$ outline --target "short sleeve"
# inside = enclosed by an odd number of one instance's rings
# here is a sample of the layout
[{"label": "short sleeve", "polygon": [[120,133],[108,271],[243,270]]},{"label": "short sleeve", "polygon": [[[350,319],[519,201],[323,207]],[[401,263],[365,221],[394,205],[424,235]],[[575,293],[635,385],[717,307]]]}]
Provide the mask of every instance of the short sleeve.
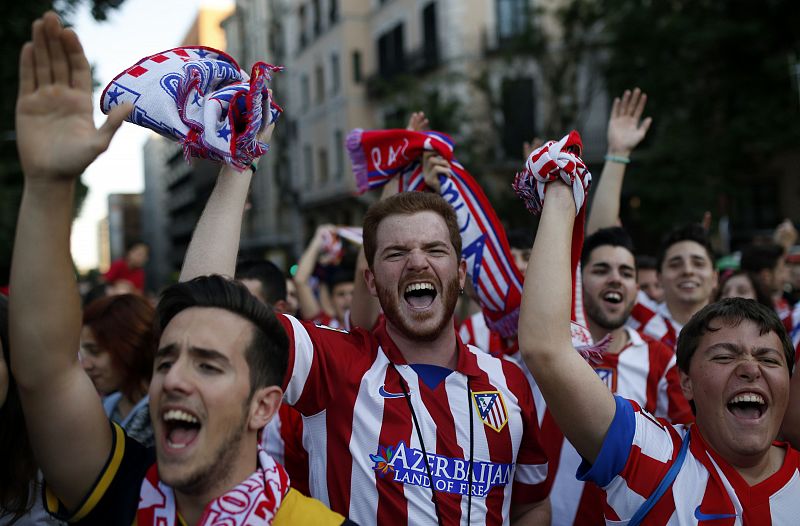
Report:
[{"label": "short sleeve", "polygon": [[138,505],[140,487],[147,470],[155,461],[154,449],[144,447],[138,442],[127,436],[118,424],[111,422],[113,441],[111,451],[108,459],[96,482],[82,503],[75,512],[70,513],[44,483],[44,501],[46,510],[56,518],[73,524],[107,526],[130,526],[134,521]]},{"label": "short sleeve", "polygon": [[277,316],[289,336],[289,361],[284,382],[285,401],[305,416],[312,416],[326,409],[328,405],[347,383],[357,384],[371,362],[370,356],[374,356],[372,343],[368,333],[360,329],[349,332],[328,327],[320,327],[300,321],[288,315]]},{"label": "short sleeve", "polygon": [[595,482],[599,487],[605,487],[623,470],[628,460],[634,437],[636,425],[634,411],[629,400],[615,395],[614,397],[616,406],[615,415],[609,428],[598,456],[593,464],[583,460],[577,471],[576,476],[579,480]]}]

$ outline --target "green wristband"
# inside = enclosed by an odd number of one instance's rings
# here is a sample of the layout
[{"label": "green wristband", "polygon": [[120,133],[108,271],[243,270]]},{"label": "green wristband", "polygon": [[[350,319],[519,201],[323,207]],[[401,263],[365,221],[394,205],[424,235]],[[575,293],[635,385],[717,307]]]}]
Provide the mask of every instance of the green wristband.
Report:
[{"label": "green wristband", "polygon": [[613,155],[605,155],[605,159],[606,161],[618,163],[623,164],[628,164],[630,163],[630,159],[629,157]]}]

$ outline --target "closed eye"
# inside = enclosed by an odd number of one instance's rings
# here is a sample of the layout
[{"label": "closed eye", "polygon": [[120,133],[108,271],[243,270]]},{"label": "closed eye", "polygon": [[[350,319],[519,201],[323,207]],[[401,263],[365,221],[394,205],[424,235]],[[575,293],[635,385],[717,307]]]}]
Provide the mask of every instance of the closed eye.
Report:
[{"label": "closed eye", "polygon": [[204,373],[210,373],[215,374],[220,373],[223,371],[217,367],[214,366],[207,363],[201,363],[200,362],[199,367]]}]

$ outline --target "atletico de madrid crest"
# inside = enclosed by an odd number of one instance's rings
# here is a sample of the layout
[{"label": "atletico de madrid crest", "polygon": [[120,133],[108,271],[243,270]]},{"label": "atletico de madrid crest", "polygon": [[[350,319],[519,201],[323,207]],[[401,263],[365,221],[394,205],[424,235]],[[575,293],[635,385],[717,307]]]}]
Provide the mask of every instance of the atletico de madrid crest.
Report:
[{"label": "atletico de madrid crest", "polygon": [[485,425],[499,432],[504,428],[508,421],[508,412],[502,394],[498,391],[486,391],[482,392],[473,392],[472,395],[476,409],[481,419]]}]

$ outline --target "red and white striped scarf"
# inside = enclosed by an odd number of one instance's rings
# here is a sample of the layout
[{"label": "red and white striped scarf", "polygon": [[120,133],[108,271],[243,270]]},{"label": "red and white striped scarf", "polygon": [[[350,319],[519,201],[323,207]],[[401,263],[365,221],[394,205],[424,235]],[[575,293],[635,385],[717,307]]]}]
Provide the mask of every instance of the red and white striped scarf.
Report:
[{"label": "red and white striped scarf", "polygon": [[[206,505],[198,526],[224,525],[229,526],[245,525],[250,526],[265,526],[271,524],[285,496],[289,490],[289,476],[281,465],[259,447],[258,455],[259,467],[251,476],[235,487]],[[157,465],[153,464],[148,470],[140,490],[140,499],[136,519],[137,526],[174,526],[178,524],[177,509],[173,490],[159,479]]]},{"label": "red and white striped scarf", "polygon": [[440,177],[440,194],[455,210],[462,239],[462,256],[467,262],[469,273],[489,328],[507,338],[514,338],[517,332],[523,277],[514,263],[503,227],[482,189],[475,180],[453,156],[454,143],[447,135],[437,132],[419,132],[404,130],[369,130],[355,129],[348,135],[347,143],[359,191],[379,188],[397,176],[400,191],[426,191],[420,159],[424,151],[435,151],[450,162],[451,172],[448,177]]},{"label": "red and white striped scarf", "polygon": [[607,348],[611,340],[607,338],[595,343],[588,329],[583,314],[580,269],[580,258],[583,245],[586,210],[586,198],[591,182],[591,175],[580,156],[582,152],[582,141],[577,131],[573,130],[559,141],[549,141],[531,153],[522,172],[518,173],[512,186],[530,212],[537,215],[541,212],[547,189],[550,183],[560,180],[572,188],[576,209],[576,218],[571,243],[572,300],[571,317],[571,330],[573,345],[587,359],[594,360],[599,358],[597,353]]}]

